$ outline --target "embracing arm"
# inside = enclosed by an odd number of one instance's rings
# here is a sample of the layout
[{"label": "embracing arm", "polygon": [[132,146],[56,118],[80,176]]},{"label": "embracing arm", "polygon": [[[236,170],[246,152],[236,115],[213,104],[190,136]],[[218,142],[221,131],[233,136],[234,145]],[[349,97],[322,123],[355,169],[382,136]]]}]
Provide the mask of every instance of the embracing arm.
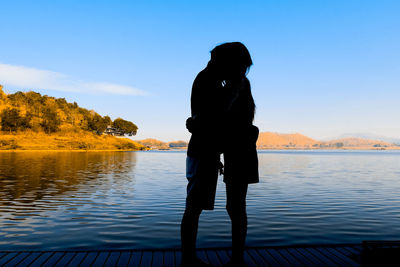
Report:
[{"label": "embracing arm", "polygon": [[191,97],[191,117],[186,120],[186,126],[190,133],[198,132],[204,132],[208,129],[212,129],[215,125],[214,125],[219,114],[218,114],[215,101],[215,86],[215,82],[205,70],[199,73],[194,81],[192,88]]}]

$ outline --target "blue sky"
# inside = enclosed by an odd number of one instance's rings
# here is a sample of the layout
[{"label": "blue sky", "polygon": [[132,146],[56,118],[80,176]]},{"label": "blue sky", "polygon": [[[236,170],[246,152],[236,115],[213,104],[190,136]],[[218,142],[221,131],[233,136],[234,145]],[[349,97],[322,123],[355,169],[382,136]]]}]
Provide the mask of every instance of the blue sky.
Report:
[{"label": "blue sky", "polygon": [[241,41],[249,48],[254,62],[249,74],[257,109],[255,124],[263,131],[288,133],[297,132],[319,139],[334,137],[347,133],[370,133],[392,137],[400,137],[400,15],[400,1],[272,1],[32,1],[1,1],[0,46],[0,84],[4,84],[7,92],[34,90],[42,93],[75,101],[81,106],[115,118],[120,117],[133,121],[139,126],[138,139],[152,137],[166,141],[190,138],[185,128],[185,119],[190,115],[190,90],[194,77],[207,63],[210,51],[214,46],[227,41]]}]

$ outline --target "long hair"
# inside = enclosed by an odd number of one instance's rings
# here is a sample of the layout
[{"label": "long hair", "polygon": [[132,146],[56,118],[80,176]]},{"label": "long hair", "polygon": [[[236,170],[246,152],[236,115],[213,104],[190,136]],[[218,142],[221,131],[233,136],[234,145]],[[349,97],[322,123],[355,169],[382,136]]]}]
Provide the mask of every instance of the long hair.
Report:
[{"label": "long hair", "polygon": [[219,65],[232,66],[245,66],[247,71],[248,71],[250,67],[253,63],[249,52],[245,45],[240,42],[228,42],[217,46],[211,51],[211,58],[210,62],[215,63]]},{"label": "long hair", "polygon": [[245,80],[246,80],[245,87],[246,85],[245,92],[245,97],[244,99],[247,112],[248,121],[251,122],[253,122],[255,114],[256,106],[251,91],[251,86],[249,81],[246,77]]},{"label": "long hair", "polygon": [[247,118],[252,122],[254,118],[256,108],[253,97],[251,91],[250,81],[245,77],[253,63],[249,52],[245,45],[240,42],[229,42],[216,46],[211,52],[211,58],[208,65],[213,65],[228,69],[230,71],[235,68],[245,68],[245,71],[243,79],[245,79],[245,87],[246,87],[244,91],[245,95],[243,99],[246,108],[243,112],[247,113]]}]

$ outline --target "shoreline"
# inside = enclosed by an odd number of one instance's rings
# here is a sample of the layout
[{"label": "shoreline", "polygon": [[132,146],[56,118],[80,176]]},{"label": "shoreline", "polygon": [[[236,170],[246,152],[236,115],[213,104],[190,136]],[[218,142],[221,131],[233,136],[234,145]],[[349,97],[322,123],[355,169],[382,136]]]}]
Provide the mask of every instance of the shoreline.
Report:
[{"label": "shoreline", "polygon": [[123,150],[115,149],[97,149],[99,150],[93,149],[89,150],[79,149],[42,149],[44,150],[36,149],[26,149],[28,150],[20,149],[13,149],[15,150],[9,149],[11,150],[0,150],[0,154],[2,152],[127,152],[146,151],[144,150],[127,150],[121,149]]},{"label": "shoreline", "polygon": [[99,135],[89,132],[82,131],[76,132],[68,132],[48,134],[41,132],[36,132],[29,131],[11,134],[0,132],[0,151],[12,151],[16,152],[23,151],[71,151],[83,152],[88,151],[138,151],[146,148],[138,143],[126,137],[120,138],[109,135]]},{"label": "shoreline", "polygon": [[[3,152],[125,152],[148,151],[187,151],[187,148],[180,149],[0,149],[0,153]],[[351,150],[370,151],[395,151],[400,150],[400,147],[376,148],[369,148],[367,147],[363,148],[351,147],[346,148],[342,148],[338,149],[332,148],[322,148],[318,149],[306,148],[267,148],[257,149],[257,151],[347,151]]]}]

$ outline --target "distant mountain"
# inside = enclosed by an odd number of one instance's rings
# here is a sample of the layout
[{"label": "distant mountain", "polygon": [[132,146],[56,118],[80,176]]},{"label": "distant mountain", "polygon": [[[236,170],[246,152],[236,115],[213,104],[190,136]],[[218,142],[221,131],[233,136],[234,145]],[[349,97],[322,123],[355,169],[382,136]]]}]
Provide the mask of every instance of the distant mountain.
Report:
[{"label": "distant mountain", "polygon": [[376,140],[378,140],[390,143],[399,144],[400,144],[400,138],[396,138],[379,135],[367,133],[348,133],[341,135],[335,139],[339,139],[353,137],[365,139]]},{"label": "distant mountain", "polygon": [[[400,149],[400,145],[398,145],[380,140],[367,139],[363,138],[351,137],[337,139],[326,141],[319,141],[298,133],[288,134],[269,132],[260,132],[257,144],[257,149]],[[164,142],[156,139],[152,139],[147,139],[136,141],[136,142],[150,149],[158,149],[187,148],[188,143],[184,141],[168,142]],[[237,143],[241,143],[239,139]]]},{"label": "distant mountain", "polygon": [[325,142],[322,143],[328,146],[334,146],[334,145],[338,146],[349,147],[391,147],[395,145],[392,143],[376,140],[366,139],[353,137],[349,137],[347,138],[343,138]]},{"label": "distant mountain", "polygon": [[151,149],[160,149],[164,150],[169,149],[175,149],[186,148],[188,145],[188,143],[184,141],[180,141],[164,142],[156,139],[149,138],[145,139],[136,141],[138,143],[142,145]]},{"label": "distant mountain", "polygon": [[298,133],[290,134],[285,134],[269,132],[261,132],[258,139],[257,144],[258,149],[265,149],[288,148],[306,148],[319,147],[320,142],[308,137]]},{"label": "distant mountain", "polygon": [[371,149],[394,148],[400,148],[400,146],[393,143],[380,140],[352,137],[341,138],[328,141],[319,141],[308,137],[298,133],[290,134],[285,134],[269,132],[261,132],[258,139],[257,144],[257,149],[327,149],[331,148],[334,149],[338,148],[347,149]]}]

